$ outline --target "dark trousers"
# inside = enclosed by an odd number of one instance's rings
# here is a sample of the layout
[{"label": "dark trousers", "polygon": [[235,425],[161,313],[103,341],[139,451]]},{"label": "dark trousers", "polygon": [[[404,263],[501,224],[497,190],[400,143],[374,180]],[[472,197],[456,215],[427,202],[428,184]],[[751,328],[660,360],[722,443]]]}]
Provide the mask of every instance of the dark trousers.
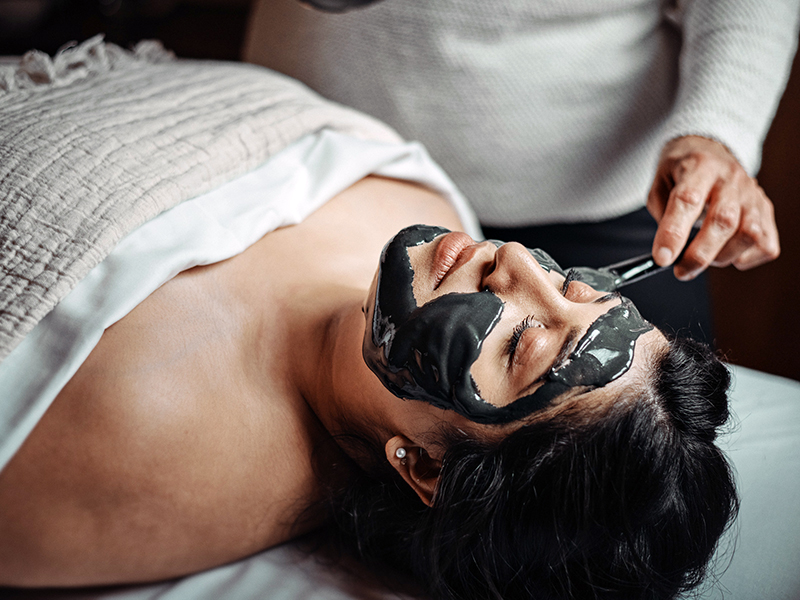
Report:
[{"label": "dark trousers", "polygon": [[[604,222],[517,227],[482,227],[487,238],[519,242],[527,247],[543,249],[565,268],[577,266],[601,267],[650,252],[657,225],[645,208]],[[692,337],[713,345],[712,319],[707,279],[704,274],[690,282],[682,282],[676,279],[671,271],[664,271],[642,281],[625,287],[620,291],[635,303],[642,315],[665,332]]]}]

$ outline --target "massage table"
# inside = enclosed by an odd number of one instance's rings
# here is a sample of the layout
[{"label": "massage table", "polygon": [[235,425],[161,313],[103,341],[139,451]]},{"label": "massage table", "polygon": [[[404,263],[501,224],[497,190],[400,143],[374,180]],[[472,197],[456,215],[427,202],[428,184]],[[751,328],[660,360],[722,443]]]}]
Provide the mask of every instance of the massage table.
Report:
[{"label": "massage table", "polygon": [[[796,600],[800,599],[800,461],[800,382],[732,365],[734,378],[733,405],[737,421],[732,431],[725,436],[723,444],[735,466],[742,500],[739,520],[722,540],[714,565],[718,577],[706,581],[698,598],[702,600]],[[236,600],[388,600],[414,597],[396,590],[391,581],[381,581],[350,561],[334,563],[323,553],[310,553],[290,542],[240,561],[173,581],[115,588],[72,590],[0,590],[0,597],[33,600],[217,600],[222,598]]]}]

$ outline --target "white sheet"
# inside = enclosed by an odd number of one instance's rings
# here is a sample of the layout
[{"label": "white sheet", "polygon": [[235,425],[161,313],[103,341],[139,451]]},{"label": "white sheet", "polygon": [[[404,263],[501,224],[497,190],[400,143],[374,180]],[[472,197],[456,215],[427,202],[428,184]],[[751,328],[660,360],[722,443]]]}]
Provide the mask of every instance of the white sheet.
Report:
[{"label": "white sheet", "polygon": [[100,35],[50,57],[38,51],[27,52],[16,67],[0,67],[0,336],[0,362],[127,234],[166,210],[250,172],[295,141],[326,128],[356,137],[388,143],[403,142],[395,132],[372,117],[326,100],[290,78],[253,65],[215,61],[176,60],[155,41],[139,42],[131,52],[103,42]]},{"label": "white sheet", "polygon": [[309,135],[277,154],[260,168],[217,189],[166,211],[122,240],[109,257],[92,270],[58,306],[41,321],[25,339],[0,365],[0,389],[4,392],[0,408],[0,470],[5,466],[58,394],[99,341],[103,330],[124,316],[152,292],[179,272],[198,265],[213,263],[234,256],[275,228],[300,222],[329,199],[370,173],[419,182],[441,192],[453,203],[470,233],[480,237],[480,230],[471,211],[448,177],[433,163],[422,146],[415,143],[393,144],[360,140],[325,129],[319,134]]},{"label": "white sheet", "polygon": [[711,587],[701,596],[702,600],[800,600],[800,383],[794,381],[735,366],[732,403],[737,425],[720,443],[734,464],[741,498],[740,514],[736,525],[721,542],[717,559],[720,569],[731,562],[716,588]]},{"label": "white sheet", "polygon": [[[728,567],[718,582],[709,580],[698,598],[704,600],[800,600],[800,426],[800,383],[740,367],[733,367],[735,381],[732,402],[741,425],[723,443],[734,462],[743,499],[738,525],[722,542],[718,563]],[[149,585],[100,590],[0,591],[0,596],[28,600],[240,600],[382,600],[409,598],[362,578],[358,573],[330,565],[287,544],[238,562],[174,581]],[[729,553],[733,542],[737,547],[731,561]]]}]

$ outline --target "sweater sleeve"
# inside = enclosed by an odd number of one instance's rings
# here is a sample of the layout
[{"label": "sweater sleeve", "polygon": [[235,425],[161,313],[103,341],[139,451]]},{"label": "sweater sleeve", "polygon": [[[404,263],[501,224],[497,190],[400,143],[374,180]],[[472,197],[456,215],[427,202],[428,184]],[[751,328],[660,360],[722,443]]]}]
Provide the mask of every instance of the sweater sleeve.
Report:
[{"label": "sweater sleeve", "polygon": [[694,134],[712,138],[726,145],[752,176],[757,172],[761,158],[761,147],[785,86],[796,47],[800,0],[688,0],[679,15],[683,34],[676,104],[664,130],[664,142],[680,136]]}]

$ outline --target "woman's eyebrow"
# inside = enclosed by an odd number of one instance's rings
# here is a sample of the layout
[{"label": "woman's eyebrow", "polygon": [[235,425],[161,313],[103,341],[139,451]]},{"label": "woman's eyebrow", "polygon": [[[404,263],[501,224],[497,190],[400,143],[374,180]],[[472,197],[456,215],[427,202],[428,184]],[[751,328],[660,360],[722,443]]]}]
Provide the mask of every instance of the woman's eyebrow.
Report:
[{"label": "woman's eyebrow", "polygon": [[613,291],[592,301],[592,302],[596,304],[600,304],[608,302],[612,300],[621,298],[621,294],[617,291]]}]

